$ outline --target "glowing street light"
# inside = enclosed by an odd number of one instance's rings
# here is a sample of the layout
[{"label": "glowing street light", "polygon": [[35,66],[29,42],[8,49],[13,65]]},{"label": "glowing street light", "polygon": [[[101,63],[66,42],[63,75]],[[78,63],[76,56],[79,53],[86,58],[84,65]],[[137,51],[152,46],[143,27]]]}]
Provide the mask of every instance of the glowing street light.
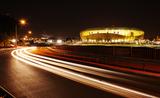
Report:
[{"label": "glowing street light", "polygon": [[32,34],[32,31],[28,31],[28,34]]},{"label": "glowing street light", "polygon": [[26,25],[26,20],[24,19],[20,19],[19,21],[20,25]]},{"label": "glowing street light", "polygon": [[17,22],[19,23],[15,25],[15,31],[16,35],[15,33],[16,39],[16,45],[17,47],[17,42],[18,38],[17,33],[18,33],[17,26],[19,24],[23,26],[27,24],[25,23],[27,23],[25,19],[21,19]]}]

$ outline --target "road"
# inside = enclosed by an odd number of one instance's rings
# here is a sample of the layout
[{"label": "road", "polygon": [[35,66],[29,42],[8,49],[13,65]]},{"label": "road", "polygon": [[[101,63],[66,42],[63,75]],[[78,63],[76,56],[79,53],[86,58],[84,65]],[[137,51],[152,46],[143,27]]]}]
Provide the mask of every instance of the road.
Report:
[{"label": "road", "polygon": [[119,96],[108,93],[105,92],[82,84],[68,79],[62,77],[46,71],[29,65],[23,62],[21,62],[17,60],[11,56],[11,51],[13,50],[6,50],[8,51],[2,50],[0,56],[1,59],[0,64],[0,76],[1,80],[0,81],[0,85],[15,96],[15,97],[20,98],[91,98],[95,97],[98,98],[115,97],[119,97]]},{"label": "road", "polygon": [[[160,82],[159,84],[160,78],[158,77],[154,77],[143,75],[139,75],[131,73],[125,73],[108,70],[92,67],[85,66],[81,64],[74,63],[68,62],[61,60],[33,54],[27,51],[35,48],[24,48],[26,49],[21,49],[13,51],[14,50],[2,50],[0,56],[1,60],[0,62],[1,66],[0,67],[0,85],[16,97],[19,98],[45,98],[43,97],[52,98],[91,98],[108,98],[131,97],[158,97],[160,93]],[[10,55],[12,51],[12,56]]]}]

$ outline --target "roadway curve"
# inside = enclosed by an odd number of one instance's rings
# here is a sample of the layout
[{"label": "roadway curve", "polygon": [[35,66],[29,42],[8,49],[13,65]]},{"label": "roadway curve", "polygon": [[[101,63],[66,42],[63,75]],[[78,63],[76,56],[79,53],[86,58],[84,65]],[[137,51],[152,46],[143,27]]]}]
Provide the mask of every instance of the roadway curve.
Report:
[{"label": "roadway curve", "polygon": [[[109,95],[108,92],[112,94],[119,95],[119,96],[136,98],[139,97],[158,97],[160,93],[159,91],[160,91],[159,87],[160,87],[159,81],[160,79],[159,77],[153,77],[149,76],[141,75],[134,74],[121,72],[105,69],[95,67],[87,66],[83,64],[80,64],[66,61],[58,59],[56,59],[50,56],[50,57],[45,56],[31,53],[31,52],[28,51],[40,51],[39,48],[32,47],[30,48],[25,48],[19,49],[12,51],[12,56],[17,59],[30,65],[54,74],[58,75],[77,82],[90,86],[94,88],[99,89],[106,92],[105,96]],[[44,54],[45,52],[47,50],[43,49],[45,50],[44,53],[41,50],[41,54]]]}]

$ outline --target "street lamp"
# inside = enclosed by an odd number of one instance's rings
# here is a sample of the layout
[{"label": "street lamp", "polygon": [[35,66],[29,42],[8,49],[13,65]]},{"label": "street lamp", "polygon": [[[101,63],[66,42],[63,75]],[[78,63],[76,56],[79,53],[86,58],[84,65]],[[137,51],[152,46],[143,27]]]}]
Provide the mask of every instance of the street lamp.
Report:
[{"label": "street lamp", "polygon": [[32,31],[28,31],[28,34],[32,34]]},{"label": "street lamp", "polygon": [[15,24],[15,32],[16,36],[15,34],[16,40],[16,48],[17,46],[18,42],[17,44],[18,38],[17,32],[18,33],[17,27],[18,29],[18,24],[24,26],[25,24],[26,26],[26,22],[27,23],[25,19],[21,19],[17,22],[19,23],[17,24]]},{"label": "street lamp", "polygon": [[26,25],[26,20],[24,19],[20,19],[19,22],[21,25]]}]

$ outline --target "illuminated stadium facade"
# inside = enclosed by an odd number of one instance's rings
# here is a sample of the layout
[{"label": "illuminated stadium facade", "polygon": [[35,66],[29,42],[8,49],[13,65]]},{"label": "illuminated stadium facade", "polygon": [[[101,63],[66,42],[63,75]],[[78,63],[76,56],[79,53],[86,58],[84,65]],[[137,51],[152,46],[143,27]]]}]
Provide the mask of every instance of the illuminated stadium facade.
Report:
[{"label": "illuminated stadium facade", "polygon": [[125,43],[131,43],[135,41],[136,40],[138,40],[143,39],[144,35],[144,31],[143,31],[139,29],[134,28],[120,27],[109,27],[111,28],[107,27],[109,28],[98,28],[88,29],[81,32],[80,31],[80,36],[83,42],[92,43],[109,43],[107,42],[114,43],[122,42]]}]

